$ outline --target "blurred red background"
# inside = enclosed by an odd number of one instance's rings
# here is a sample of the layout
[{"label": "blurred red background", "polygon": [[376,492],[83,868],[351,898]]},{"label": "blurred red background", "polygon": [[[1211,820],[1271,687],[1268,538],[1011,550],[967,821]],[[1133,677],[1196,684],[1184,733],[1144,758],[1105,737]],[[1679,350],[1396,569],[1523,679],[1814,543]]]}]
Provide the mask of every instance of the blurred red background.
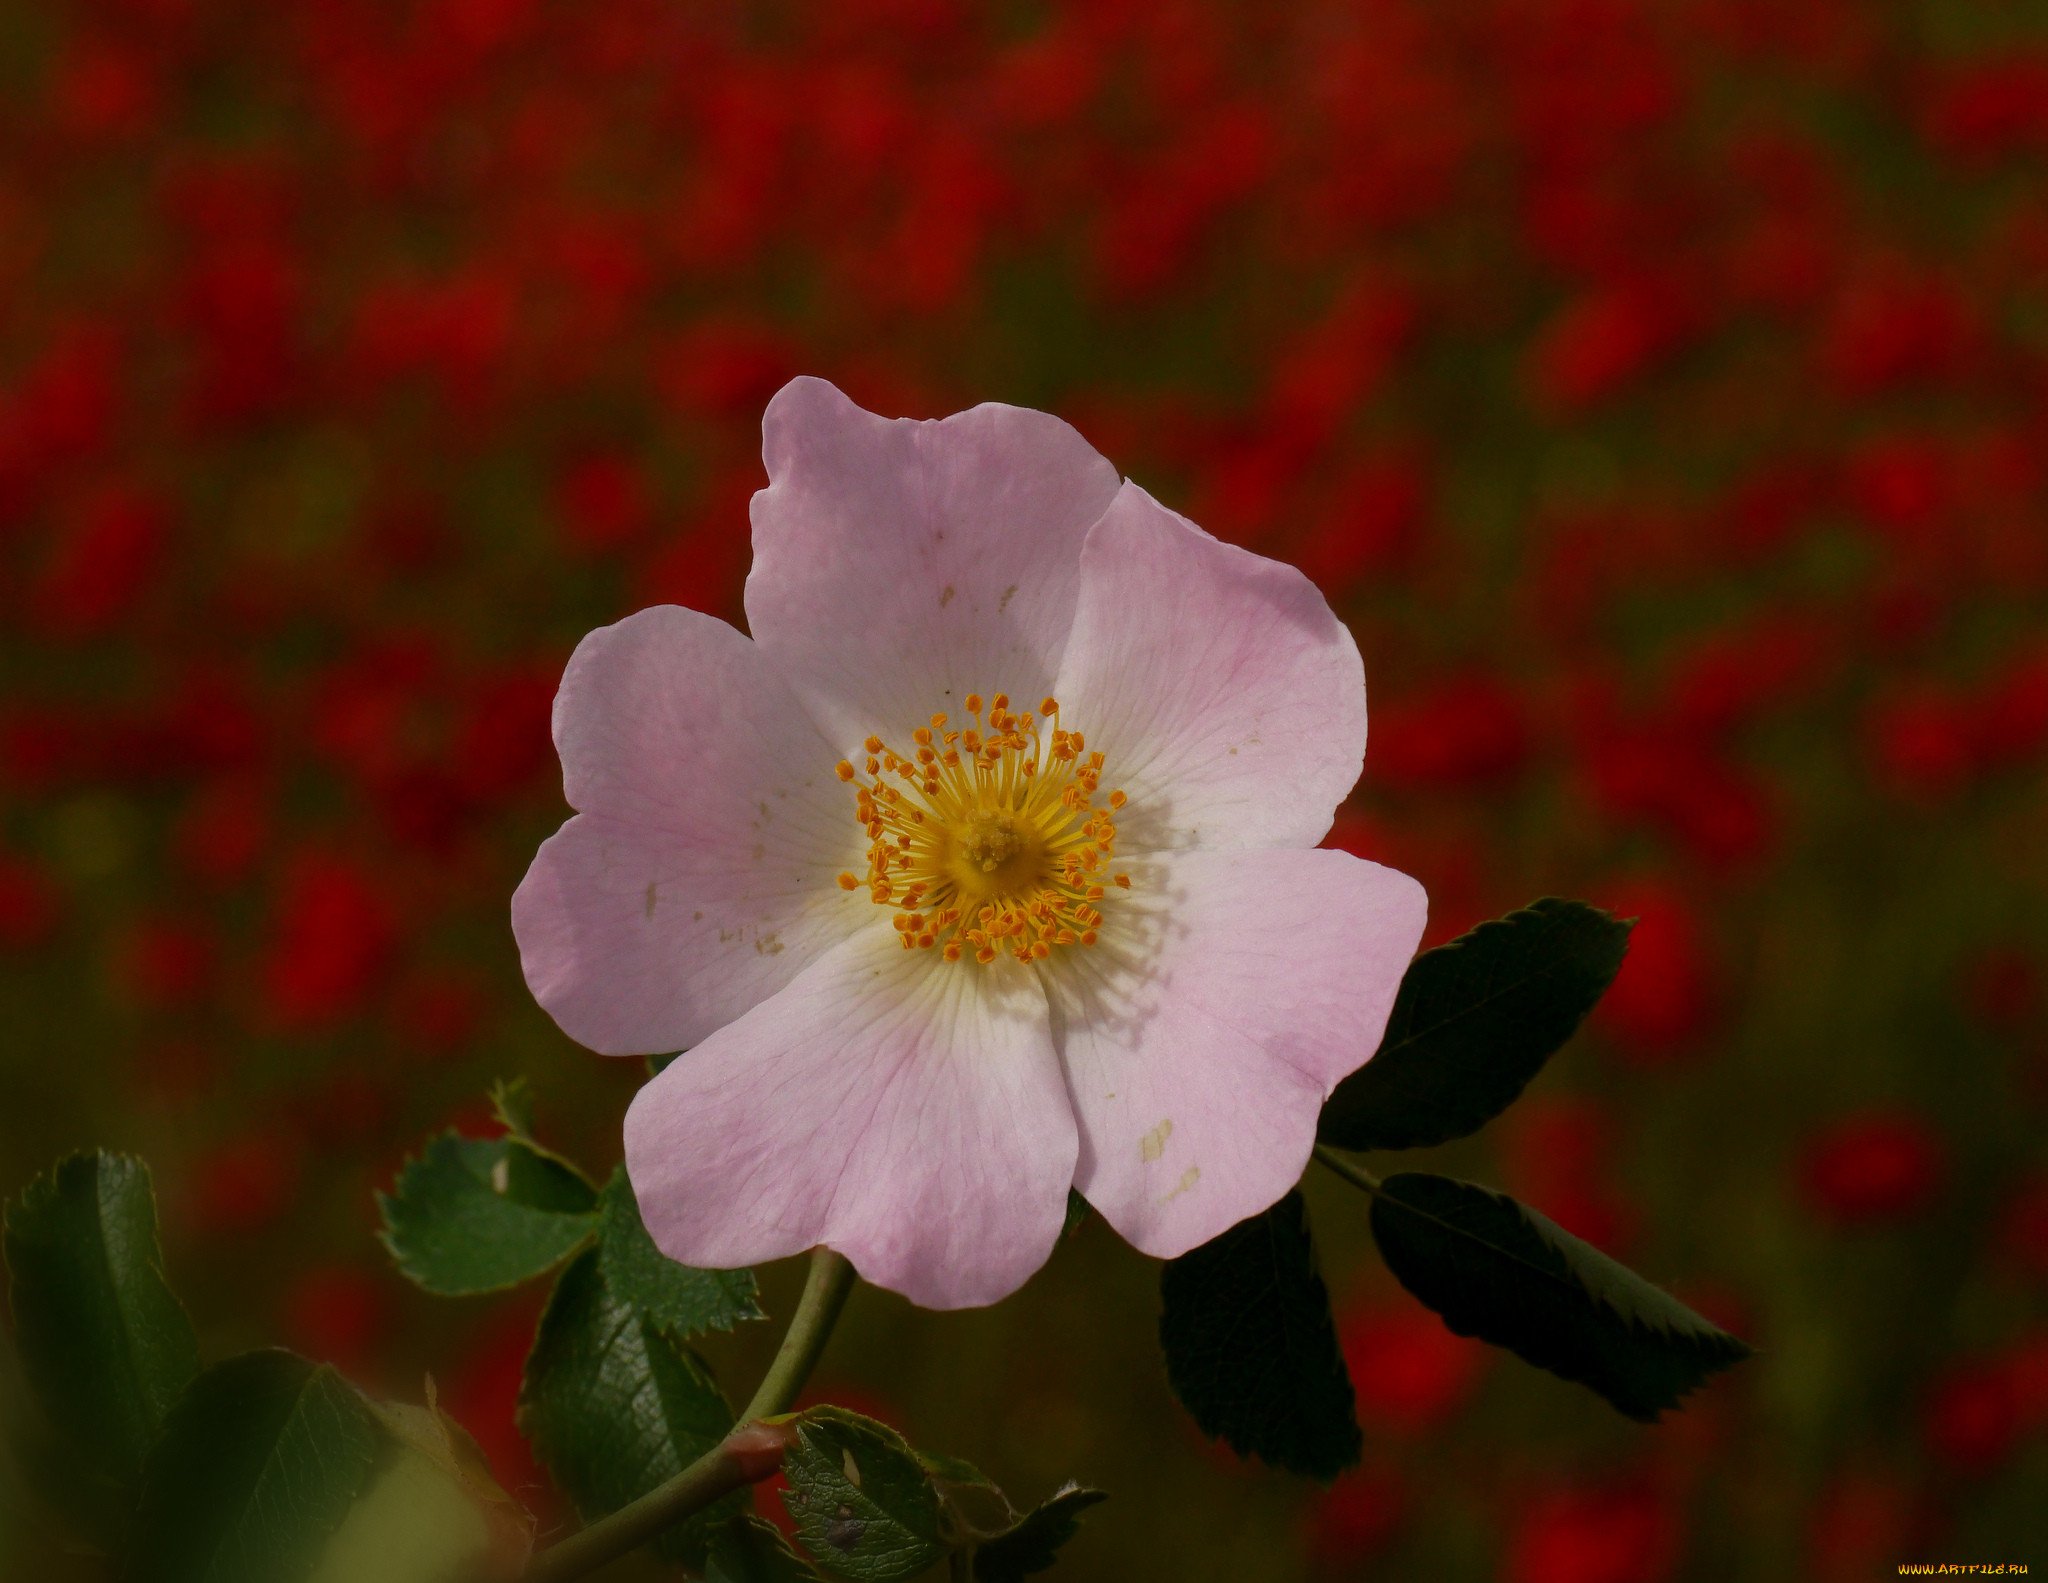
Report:
[{"label": "blurred red background", "polygon": [[[1445,1335],[1378,1269],[1344,1189],[1310,1184],[1367,1426],[1366,1464],[1326,1493],[1205,1449],[1171,1403],[1153,1344],[1155,1270],[1094,1224],[1009,1304],[945,1319],[862,1295],[820,1385],[1035,1497],[1070,1472],[1114,1492],[1061,1564],[1067,1578],[1418,1578],[1540,1583],[1875,1576],[1902,1560],[2048,1561],[2048,1016],[2041,994],[2048,856],[2048,10],[2020,0],[1414,0],[725,3],[382,0],[0,0],[0,1191],[90,1141],[147,1151],[164,1190],[173,1264],[216,1352],[275,1337],[408,1390],[427,1367],[515,1481],[533,1479],[509,1420],[532,1303],[430,1304],[393,1280],[372,1240],[371,1192],[431,1128],[483,1124],[490,1077],[530,1074],[547,1133],[607,1169],[637,1068],[577,1052],[526,999],[505,922],[509,892],[561,806],[546,721],[560,663],[585,629],[662,600],[738,619],[763,402],[793,372],[822,373],[880,412],[932,417],[990,398],[1057,410],[1134,478],[1217,533],[1306,568],[1357,632],[1374,700],[1366,778],[1331,839],[1425,880],[1435,941],[1540,893],[1576,894],[1641,916],[1633,956],[1594,1024],[1494,1131],[1429,1163],[1506,1186],[1752,1337],[1762,1354],[1658,1429]],[[740,1389],[766,1333],[713,1347]]]}]

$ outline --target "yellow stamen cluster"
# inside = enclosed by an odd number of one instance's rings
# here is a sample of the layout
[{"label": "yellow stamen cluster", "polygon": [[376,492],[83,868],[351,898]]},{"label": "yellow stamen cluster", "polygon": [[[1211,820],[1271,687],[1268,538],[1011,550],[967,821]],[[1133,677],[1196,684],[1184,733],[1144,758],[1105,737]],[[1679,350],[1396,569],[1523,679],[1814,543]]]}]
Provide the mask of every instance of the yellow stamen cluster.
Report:
[{"label": "yellow stamen cluster", "polygon": [[967,955],[988,964],[1004,949],[1024,963],[1045,959],[1056,947],[1096,945],[1106,883],[1129,889],[1129,875],[1107,871],[1117,832],[1111,815],[1127,802],[1120,789],[1096,806],[1105,755],[1088,749],[1082,732],[1057,728],[1058,702],[1044,698],[1037,713],[1011,714],[1007,696],[998,692],[986,705],[977,693],[963,701],[975,725],[949,731],[944,713],[913,732],[913,752],[900,755],[875,735],[866,739],[864,766],[842,759],[836,773],[858,790],[855,814],[870,839],[866,880],[845,872],[837,882],[849,892],[865,886],[875,904],[895,908],[893,923],[905,949],[939,949],[949,962]]}]

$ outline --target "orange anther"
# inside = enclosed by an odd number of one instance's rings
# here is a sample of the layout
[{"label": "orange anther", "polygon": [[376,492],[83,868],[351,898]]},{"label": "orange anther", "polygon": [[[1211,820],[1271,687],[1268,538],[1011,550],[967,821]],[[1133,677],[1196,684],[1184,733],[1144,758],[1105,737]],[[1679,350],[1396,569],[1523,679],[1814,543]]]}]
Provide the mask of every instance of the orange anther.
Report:
[{"label": "orange anther", "polygon": [[996,711],[1002,711],[1007,709],[1009,701],[1007,694],[998,692],[991,700],[991,708]]},{"label": "orange anther", "polygon": [[856,772],[853,765],[849,761],[841,760],[836,766],[836,773],[843,782],[851,782],[855,777]]},{"label": "orange anther", "polygon": [[961,947],[957,941],[949,941],[943,949],[943,958],[948,961],[958,961],[962,953]]},{"label": "orange anther", "polygon": [[1082,932],[1079,938],[1079,943],[1085,947],[1091,947],[1097,943],[1098,937],[1094,929],[1089,929]]},{"label": "orange anther", "polygon": [[982,713],[983,703],[980,695],[976,693],[969,693],[964,701],[964,706],[970,714],[978,716]]},{"label": "orange anther", "polygon": [[927,727],[919,727],[914,730],[913,739],[920,747],[928,747],[932,740],[932,730]]},{"label": "orange anther", "polygon": [[878,759],[870,755],[865,761],[867,773],[871,775],[879,773],[880,767]]},{"label": "orange anther", "polygon": [[1122,888],[1129,889],[1131,885],[1130,877],[1126,874],[1120,873],[1112,876],[1113,882]]},{"label": "orange anther", "polygon": [[1042,699],[1039,708],[1040,714],[1049,717],[1057,714],[1059,706],[1055,698],[1049,695]]},{"label": "orange anther", "polygon": [[1113,790],[1110,794],[1108,799],[1110,807],[1114,809],[1120,809],[1128,800],[1126,793],[1121,790]]},{"label": "orange anther", "polygon": [[884,745],[878,735],[870,735],[865,739],[864,748],[870,754],[878,754],[882,752]]},{"label": "orange anther", "polygon": [[992,963],[997,953],[994,947],[985,945],[978,950],[976,954],[977,961],[983,964]]},{"label": "orange anther", "polygon": [[859,882],[853,874],[842,872],[837,878],[837,882],[842,889],[850,892],[856,889]]}]

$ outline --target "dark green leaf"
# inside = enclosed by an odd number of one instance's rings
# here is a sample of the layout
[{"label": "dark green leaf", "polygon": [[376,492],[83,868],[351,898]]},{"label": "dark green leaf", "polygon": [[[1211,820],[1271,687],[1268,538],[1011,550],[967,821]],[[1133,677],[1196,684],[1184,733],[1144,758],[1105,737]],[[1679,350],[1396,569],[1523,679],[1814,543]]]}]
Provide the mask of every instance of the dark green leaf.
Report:
[{"label": "dark green leaf", "polygon": [[1611,1258],[1513,1199],[1479,1186],[1428,1174],[1406,1173],[1388,1177],[1371,1205],[1371,1227],[1387,1265],[1412,1293],[1441,1316],[1452,1331],[1510,1349],[1532,1364],[1592,1388],[1630,1418],[1650,1422],[1712,1374],[1750,1356],[1751,1349]]},{"label": "dark green leaf", "polygon": [[1554,1052],[1566,1042],[1611,983],[1627,950],[1631,924],[1583,902],[1544,898],[1417,957],[1404,977],[1377,1054],[1340,1083],[1326,1103],[1318,1126],[1319,1142],[1350,1150],[1422,1148],[1470,1134],[1513,1102]]},{"label": "dark green leaf", "polygon": [[307,1583],[475,1583],[518,1575],[517,1552],[508,1553],[498,1539],[487,1510],[447,1467],[412,1446],[388,1446],[373,1477],[325,1545]]},{"label": "dark green leaf", "polygon": [[163,1274],[154,1199],[148,1168],[140,1159],[96,1152],[71,1156],[31,1184],[5,1214],[5,1255],[17,1335],[24,1368],[51,1421],[69,1432],[92,1464],[122,1481],[137,1475],[171,1408],[199,1373],[199,1354],[191,1325]]},{"label": "dark green leaf", "polygon": [[1076,1234],[1086,1222],[1091,1212],[1091,1207],[1079,1192],[1070,1187],[1068,1192],[1066,1209],[1060,1240],[1064,1241]]},{"label": "dark green leaf", "polygon": [[1028,1575],[1044,1571],[1054,1566],[1058,1552],[1078,1531],[1081,1512],[1109,1497],[1105,1492],[1069,1484],[1025,1516],[1016,1526],[980,1545],[975,1551],[973,1572],[977,1583],[1017,1583]]},{"label": "dark green leaf", "polygon": [[494,1083],[490,1092],[493,1114],[508,1134],[530,1143],[535,1140],[535,1108],[529,1079],[522,1076],[509,1080],[500,1080]]},{"label": "dark green leaf", "polygon": [[823,1583],[823,1576],[810,1561],[799,1555],[773,1526],[748,1512],[720,1526],[711,1536],[704,1583]]},{"label": "dark green leaf", "polygon": [[[562,1275],[543,1315],[521,1391],[520,1422],[541,1461],[587,1522],[618,1509],[675,1475],[724,1438],[734,1426],[734,1415],[704,1365],[692,1350],[607,1288],[597,1249],[582,1254]],[[699,1567],[711,1528],[746,1502],[743,1490],[668,1531],[654,1546],[664,1558]]]},{"label": "dark green leaf", "polygon": [[867,1583],[911,1577],[932,1565],[946,1553],[940,1537],[940,1498],[910,1447],[892,1429],[844,1409],[826,1406],[809,1409],[797,1420],[798,1440],[785,1455],[784,1472],[790,1487],[783,1498],[803,1542],[832,1572]]},{"label": "dark green leaf", "polygon": [[475,1140],[450,1132],[431,1141],[422,1157],[406,1162],[390,1195],[378,1195],[384,1222],[383,1240],[404,1274],[427,1291],[442,1295],[465,1295],[500,1290],[539,1275],[561,1261],[595,1231],[597,1220],[597,1192],[567,1162],[513,1136]]},{"label": "dark green leaf", "polygon": [[381,1439],[367,1402],[333,1370],[278,1349],[245,1354],[205,1372],[177,1405],[149,1458],[129,1554],[129,1583],[296,1583],[310,1575],[316,1559],[372,1476]]},{"label": "dark green leaf", "polygon": [[756,1300],[756,1281],[752,1270],[713,1271],[694,1268],[670,1259],[660,1252],[645,1229],[624,1166],[618,1167],[600,1194],[599,1251],[605,1283],[619,1300],[634,1306],[658,1326],[682,1338],[713,1329],[728,1330],[741,1320],[765,1318]]},{"label": "dark green leaf", "polygon": [[945,1454],[919,1451],[914,1454],[921,1467],[935,1481],[967,1488],[996,1492],[998,1488],[991,1479],[972,1463],[965,1459]]},{"label": "dark green leaf", "polygon": [[1241,1222],[1223,1235],[1166,1264],[1162,1277],[1161,1339],[1170,1383],[1203,1432],[1224,1438],[1242,1457],[1255,1453],[1277,1467],[1327,1481],[1358,1460],[1363,1439],[1354,1414],[1354,1397],[1317,1262],[1303,1199],[1296,1189],[1262,1214]]}]

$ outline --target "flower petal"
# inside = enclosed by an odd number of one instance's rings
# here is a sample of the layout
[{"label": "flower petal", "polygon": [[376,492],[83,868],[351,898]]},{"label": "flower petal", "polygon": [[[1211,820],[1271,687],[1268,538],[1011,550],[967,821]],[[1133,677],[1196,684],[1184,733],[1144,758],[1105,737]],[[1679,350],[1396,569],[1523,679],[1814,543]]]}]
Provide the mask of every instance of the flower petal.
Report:
[{"label": "flower petal", "polygon": [[698,1267],[731,1268],[789,1255],[822,1243],[846,1254],[863,1277],[933,1309],[989,1304],[1015,1290],[1045,1261],[1061,1228],[1078,1145],[1073,1116],[1049,1035],[1043,990],[1029,970],[1003,960],[983,968],[900,949],[890,932],[876,927],[842,944],[775,996],[679,1058],[638,1094],[625,1119],[626,1162],[648,1227],[664,1253]]},{"label": "flower petal", "polygon": [[1047,974],[1054,1026],[1082,1135],[1075,1186],[1125,1238],[1146,1253],[1173,1258],[1268,1206],[1297,1181],[1311,1150],[1320,1106],[1335,1084],[1374,1053],[1425,922],[1426,897],[1410,877],[1334,850],[1176,853],[1143,860],[1133,871],[1143,886],[1115,909],[1099,947]]},{"label": "flower petal", "polygon": [[753,500],[754,561],[745,592],[749,628],[821,724],[847,751],[873,731],[898,742],[941,709],[959,717],[966,693],[1005,691],[1031,709],[1052,682],[1073,616],[1082,543],[1119,488],[1116,472],[1075,430],[1049,414],[991,403],[936,421],[887,420],[865,411],[823,380],[805,377],[782,388],[764,415],[764,457],[771,482]]},{"label": "flower petal", "polygon": [[584,637],[568,664],[554,706],[554,736],[563,764],[565,797],[580,812],[544,843],[513,898],[512,917],[525,977],[534,995],[572,1038],[604,1054],[645,1054],[684,1049],[785,986],[811,961],[875,915],[866,895],[850,896],[835,884],[836,873],[860,867],[863,838],[847,790],[832,772],[838,757],[753,643],[725,623],[685,608],[650,608]]},{"label": "flower petal", "polygon": [[1334,811],[1358,777],[1367,735],[1362,661],[1350,635],[1311,582],[1297,569],[1218,541],[1129,483],[1092,532],[1082,556],[1080,597],[1056,688],[1063,725],[1081,728],[1090,748],[1106,752],[1105,784],[1126,790],[1132,801],[1116,820],[1126,851],[1314,846],[1328,832]]}]

